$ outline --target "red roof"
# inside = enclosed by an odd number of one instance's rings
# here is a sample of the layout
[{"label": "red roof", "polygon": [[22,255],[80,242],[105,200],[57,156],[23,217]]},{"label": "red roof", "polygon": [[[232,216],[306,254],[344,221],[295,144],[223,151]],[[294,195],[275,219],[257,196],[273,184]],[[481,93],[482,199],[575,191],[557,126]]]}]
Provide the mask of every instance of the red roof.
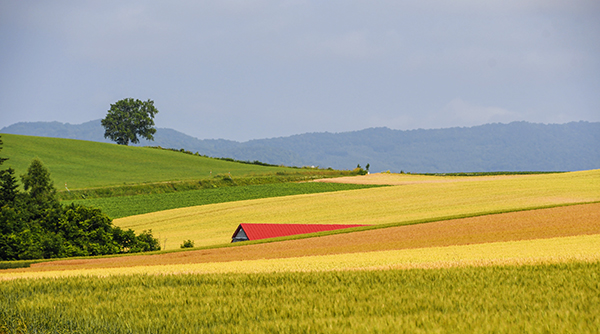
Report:
[{"label": "red roof", "polygon": [[277,237],[311,233],[350,228],[355,227],[366,226],[368,225],[351,225],[329,224],[252,224],[244,223],[239,225],[232,237],[235,238],[241,228],[249,240],[256,240]]}]

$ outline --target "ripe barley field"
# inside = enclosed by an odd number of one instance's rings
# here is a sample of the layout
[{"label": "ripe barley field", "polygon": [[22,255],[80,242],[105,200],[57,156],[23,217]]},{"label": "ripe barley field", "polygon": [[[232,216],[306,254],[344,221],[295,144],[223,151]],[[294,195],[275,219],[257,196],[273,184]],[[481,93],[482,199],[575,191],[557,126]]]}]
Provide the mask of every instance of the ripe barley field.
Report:
[{"label": "ripe barley field", "polygon": [[170,275],[140,275],[103,277],[80,277],[9,281],[0,284],[0,331],[4,333],[37,333],[44,332],[63,333],[244,333],[303,332],[312,333],[399,332],[422,333],[440,332],[471,333],[596,333],[600,325],[600,262],[570,262],[566,263],[511,266],[465,267],[430,269],[266,273],[250,274]]}]

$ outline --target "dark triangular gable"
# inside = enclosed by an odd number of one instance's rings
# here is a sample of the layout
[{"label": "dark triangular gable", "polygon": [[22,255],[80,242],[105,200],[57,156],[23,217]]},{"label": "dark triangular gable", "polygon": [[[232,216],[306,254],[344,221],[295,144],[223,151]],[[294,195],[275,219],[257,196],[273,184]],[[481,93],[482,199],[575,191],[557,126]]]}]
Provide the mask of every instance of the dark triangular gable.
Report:
[{"label": "dark triangular gable", "polygon": [[231,242],[247,241],[249,240],[244,230],[243,229],[241,224],[240,224],[234,233],[232,237],[232,241]]}]

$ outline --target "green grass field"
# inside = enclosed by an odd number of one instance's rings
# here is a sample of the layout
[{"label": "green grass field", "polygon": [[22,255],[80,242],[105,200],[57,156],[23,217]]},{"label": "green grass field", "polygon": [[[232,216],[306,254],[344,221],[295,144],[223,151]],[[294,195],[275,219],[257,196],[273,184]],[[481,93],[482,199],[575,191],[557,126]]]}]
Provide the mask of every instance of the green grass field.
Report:
[{"label": "green grass field", "polygon": [[422,333],[438,332],[459,333],[596,333],[600,327],[600,262],[513,266],[469,267],[438,269],[343,271],[296,273],[132,276],[86,277],[4,281],[0,286],[0,333],[203,333],[282,333],[306,332],[313,333],[399,332]]},{"label": "green grass field", "polygon": [[65,139],[2,134],[3,146],[0,156],[10,158],[3,164],[4,168],[13,167],[16,171],[16,175],[24,174],[33,158],[39,158],[49,170],[57,190],[64,190],[65,182],[70,190],[94,187],[102,187],[184,180],[202,180],[220,174],[236,177],[254,175],[297,173],[309,173],[311,169],[302,169],[282,167],[270,167],[232,162],[181,153],[172,151],[149,148],[123,146],[112,144]]},{"label": "green grass field", "polygon": [[162,194],[154,194],[130,196],[101,198],[71,201],[65,201],[99,208],[111,218],[118,218],[141,214],[186,207],[254,199],[287,196],[293,195],[318,193],[370,188],[379,186],[347,184],[306,182],[302,183],[289,183],[256,185],[197,190]]}]

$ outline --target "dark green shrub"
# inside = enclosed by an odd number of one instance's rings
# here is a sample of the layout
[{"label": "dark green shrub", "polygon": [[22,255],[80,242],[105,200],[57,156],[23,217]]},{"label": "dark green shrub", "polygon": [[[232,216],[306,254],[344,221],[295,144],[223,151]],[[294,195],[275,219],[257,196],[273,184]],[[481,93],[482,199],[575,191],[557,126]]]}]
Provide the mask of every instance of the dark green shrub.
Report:
[{"label": "dark green shrub", "polygon": [[185,240],[180,246],[180,248],[193,248],[194,246],[194,241],[190,240]]}]

